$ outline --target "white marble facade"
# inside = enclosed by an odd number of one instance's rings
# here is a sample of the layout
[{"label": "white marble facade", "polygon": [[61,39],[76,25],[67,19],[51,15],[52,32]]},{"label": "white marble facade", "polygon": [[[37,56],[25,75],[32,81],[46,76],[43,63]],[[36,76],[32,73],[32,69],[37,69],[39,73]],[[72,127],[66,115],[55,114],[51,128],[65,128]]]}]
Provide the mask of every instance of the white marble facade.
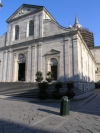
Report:
[{"label": "white marble facade", "polygon": [[[84,41],[83,41],[82,37],[80,33],[75,27],[71,27],[67,28],[60,26],[56,21],[44,7],[40,6],[36,6],[24,4],[17,10],[7,19],[8,26],[8,30],[0,39],[0,82],[14,82],[19,81],[18,76],[18,72],[22,70],[18,68],[21,67],[21,64],[24,64],[23,68],[25,72],[25,82],[35,82],[36,77],[35,75],[37,71],[41,71],[43,73],[44,81],[46,78],[46,73],[51,70],[52,66],[57,66],[56,68],[57,76],[57,80],[65,81],[70,80],[80,81],[86,83],[91,82],[91,83],[95,82],[95,71],[97,67],[96,62],[91,52]],[[34,26],[34,30],[33,35],[29,36],[29,22],[33,20]],[[15,39],[15,35],[16,33],[15,28],[17,24],[19,27],[19,34],[18,39]]]}]

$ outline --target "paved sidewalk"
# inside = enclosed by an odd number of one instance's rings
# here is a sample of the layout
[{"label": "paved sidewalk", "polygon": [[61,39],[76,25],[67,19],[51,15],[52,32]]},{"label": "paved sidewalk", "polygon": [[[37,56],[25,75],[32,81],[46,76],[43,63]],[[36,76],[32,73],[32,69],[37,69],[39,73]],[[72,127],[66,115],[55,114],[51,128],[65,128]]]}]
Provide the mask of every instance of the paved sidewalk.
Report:
[{"label": "paved sidewalk", "polygon": [[35,103],[16,101],[12,101],[0,99],[0,133],[100,133],[100,90],[95,90],[95,94],[98,96],[94,95],[93,97],[93,95],[86,99],[78,101],[71,101],[70,114],[70,115],[65,117],[61,117],[59,114],[60,110],[60,103]]}]

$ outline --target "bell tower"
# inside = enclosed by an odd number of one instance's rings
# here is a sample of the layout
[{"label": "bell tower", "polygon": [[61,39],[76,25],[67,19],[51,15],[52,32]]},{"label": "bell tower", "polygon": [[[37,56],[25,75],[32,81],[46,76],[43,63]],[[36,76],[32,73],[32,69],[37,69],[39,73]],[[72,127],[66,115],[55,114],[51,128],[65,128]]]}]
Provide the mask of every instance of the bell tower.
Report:
[{"label": "bell tower", "polygon": [[80,28],[78,29],[82,28],[82,27],[79,22],[78,19],[77,15],[76,14],[74,26],[76,28]]}]

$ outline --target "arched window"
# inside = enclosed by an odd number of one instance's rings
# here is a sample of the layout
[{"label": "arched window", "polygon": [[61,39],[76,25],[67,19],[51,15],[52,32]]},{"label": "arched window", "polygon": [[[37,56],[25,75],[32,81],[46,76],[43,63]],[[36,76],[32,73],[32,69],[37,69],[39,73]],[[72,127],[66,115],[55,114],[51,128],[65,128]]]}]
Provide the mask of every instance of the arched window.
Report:
[{"label": "arched window", "polygon": [[29,23],[29,36],[34,35],[34,21],[32,19]]},{"label": "arched window", "polygon": [[15,40],[18,40],[19,38],[19,26],[17,24],[15,27]]}]

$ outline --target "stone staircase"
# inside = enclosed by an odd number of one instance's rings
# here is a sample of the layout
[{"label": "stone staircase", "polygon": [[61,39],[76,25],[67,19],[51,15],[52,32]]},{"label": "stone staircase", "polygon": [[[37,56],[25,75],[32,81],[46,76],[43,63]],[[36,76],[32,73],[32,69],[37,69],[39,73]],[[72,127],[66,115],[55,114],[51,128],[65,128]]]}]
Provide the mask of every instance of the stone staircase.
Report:
[{"label": "stone staircase", "polygon": [[[37,83],[33,83],[19,82],[9,82],[9,83],[7,82],[3,83],[5,82],[0,82],[0,95],[11,96],[19,97],[30,98],[36,98],[38,95],[39,90],[38,87]],[[47,89],[47,93],[49,94],[53,93],[51,92],[54,91],[54,84],[49,84],[49,88]],[[84,92],[76,88],[74,88],[74,91],[76,95],[83,94]],[[60,93],[61,91],[62,93],[67,91],[68,90],[63,87],[64,88],[60,89]]]},{"label": "stone staircase", "polygon": [[38,89],[37,88],[37,84],[35,83],[30,83],[20,82],[16,82],[10,83],[12,82],[7,83],[6,81],[6,83],[2,82],[0,82],[0,95],[13,96],[17,96],[22,97],[25,92],[27,95],[32,95],[33,92],[34,94],[36,90],[36,93]]}]

